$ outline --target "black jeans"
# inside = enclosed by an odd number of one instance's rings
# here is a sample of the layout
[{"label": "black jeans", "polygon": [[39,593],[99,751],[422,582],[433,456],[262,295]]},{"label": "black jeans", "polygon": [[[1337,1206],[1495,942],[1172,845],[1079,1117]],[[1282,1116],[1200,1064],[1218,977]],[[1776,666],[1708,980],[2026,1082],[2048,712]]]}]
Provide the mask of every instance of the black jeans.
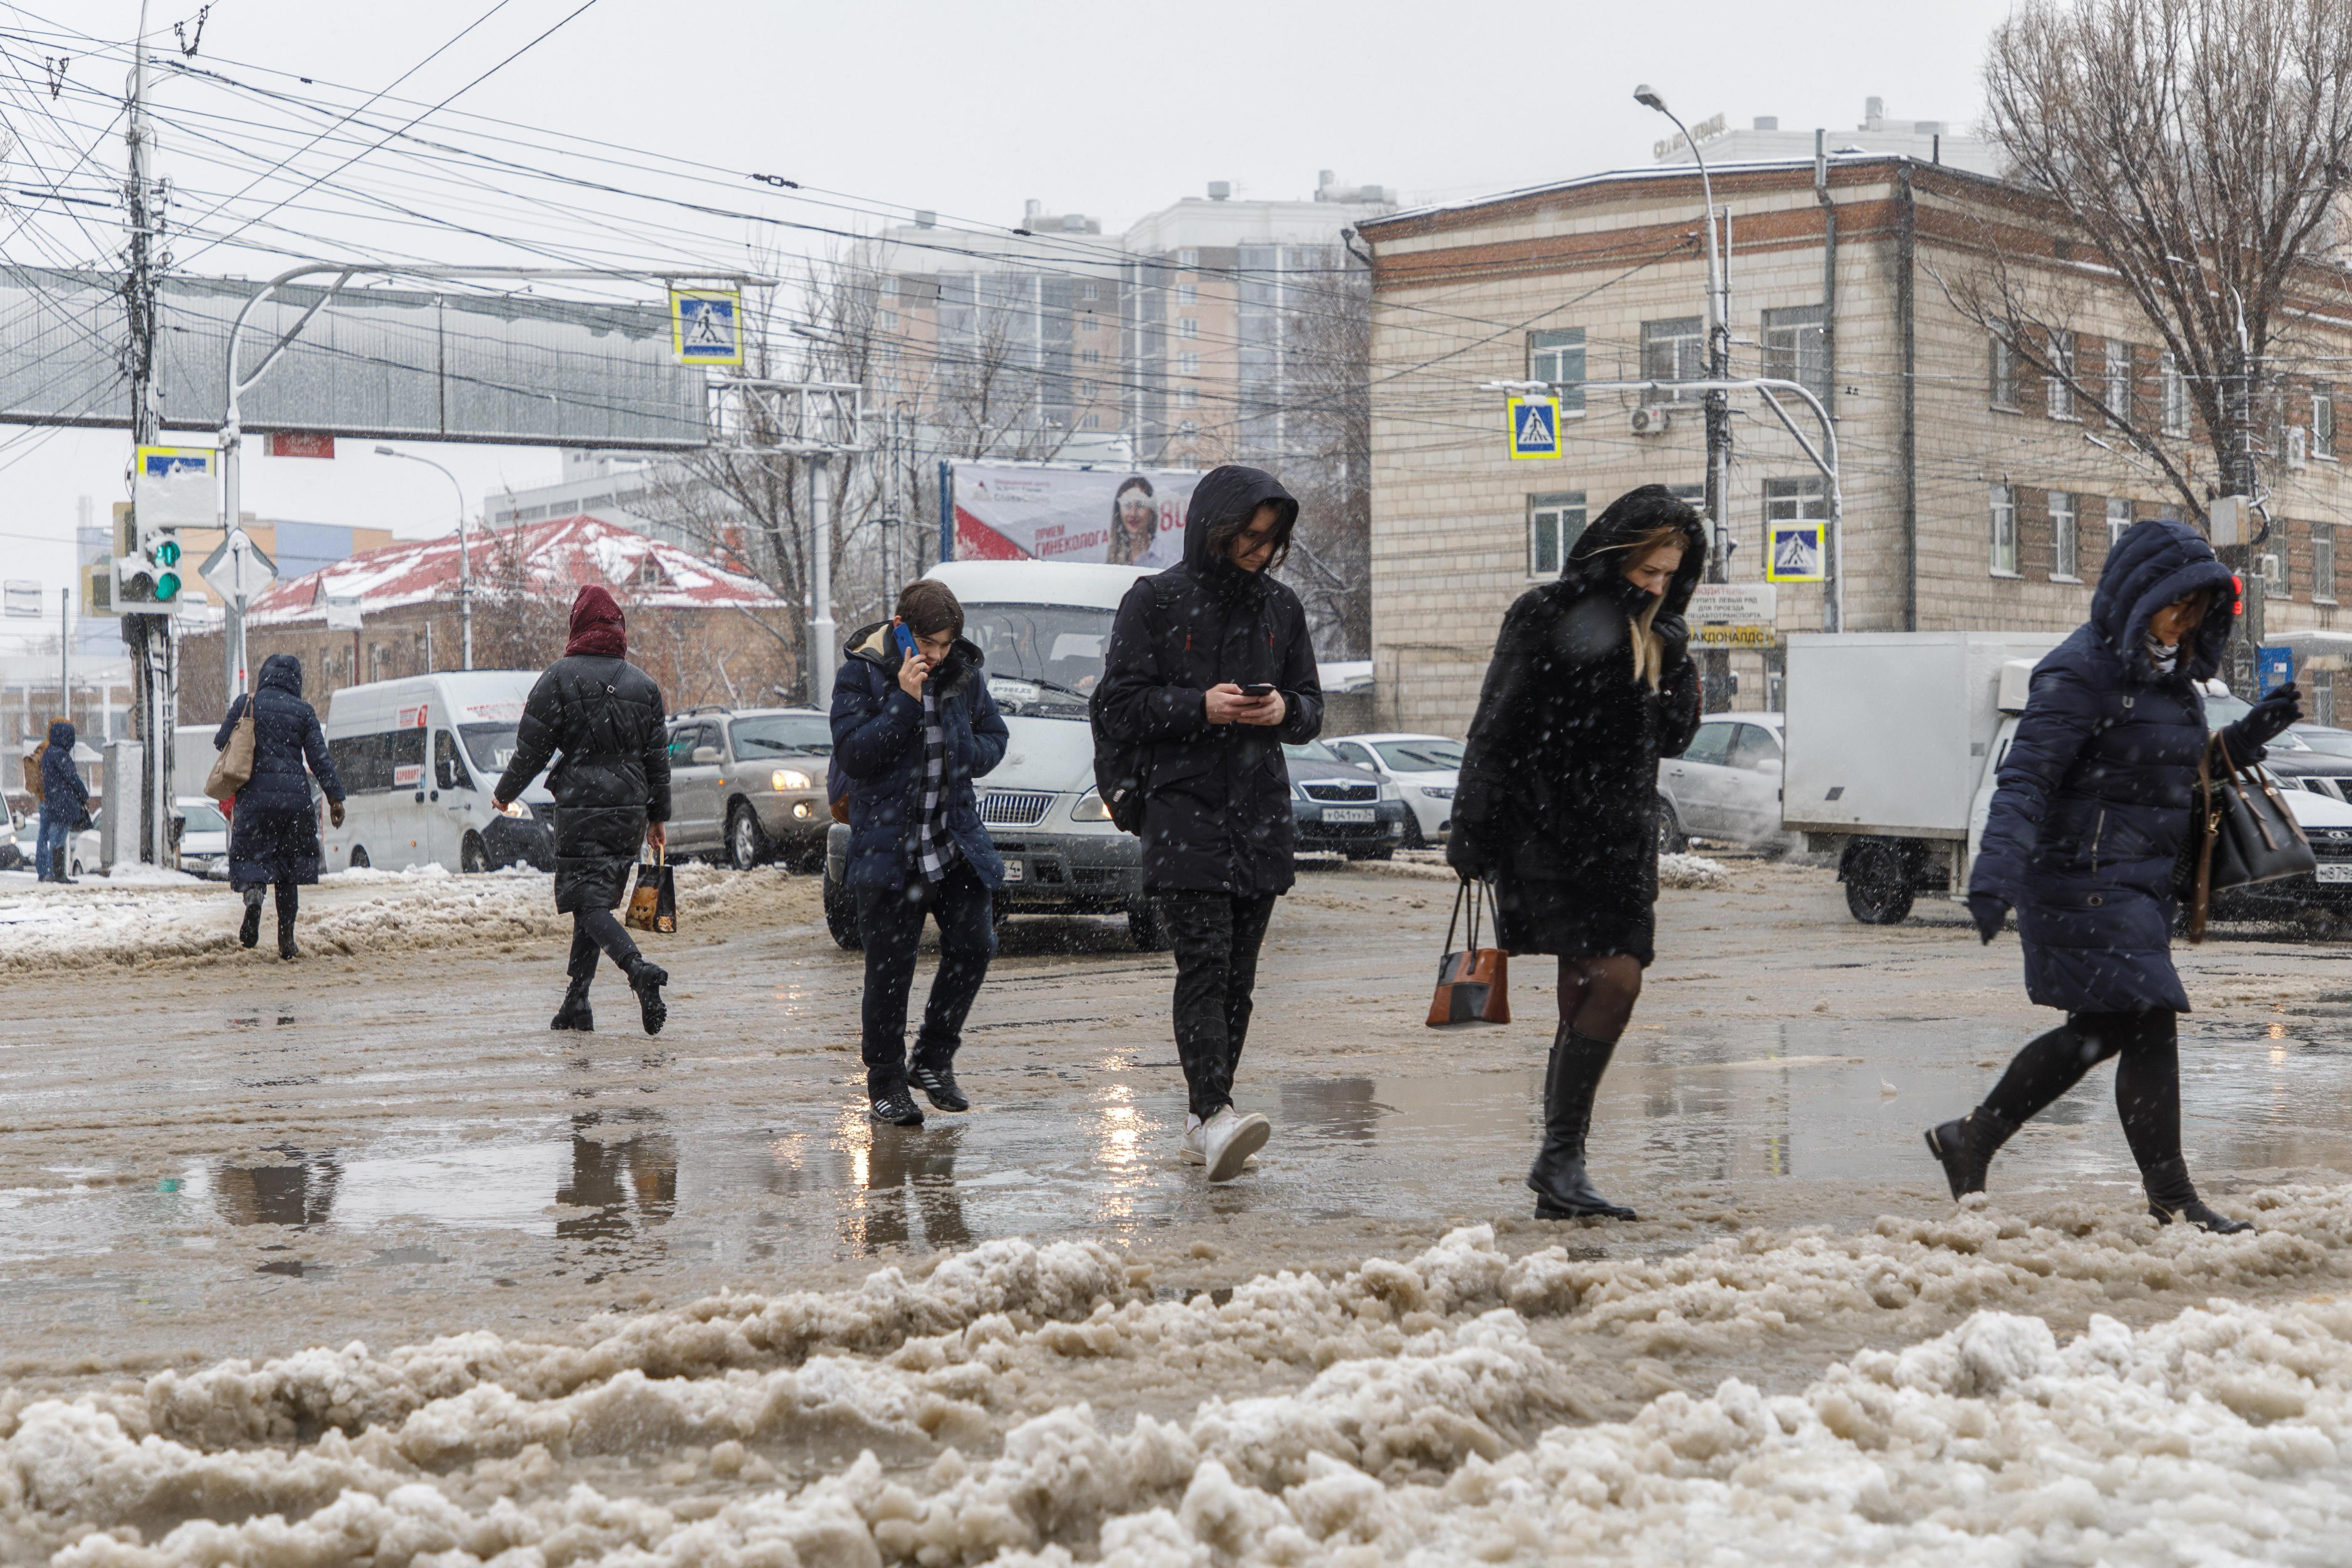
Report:
[{"label": "black jeans", "polygon": [[1172,1015],[1177,1045],[1188,1083],[1191,1113],[1205,1119],[1231,1103],[1231,1090],[1251,1018],[1256,963],[1276,895],[1238,896],[1219,893],[1180,893],[1160,895],[1177,964]]},{"label": "black jeans", "polygon": [[2072,1088],[2095,1064],[2118,1056],[2115,1094],[2126,1139],[2142,1171],[2180,1155],[2180,1110],[2176,1014],[2166,1009],[2129,1013],[2069,1013],[2066,1024],[2031,1041],[2015,1057],[1983,1103],[2013,1124],[2021,1124]]},{"label": "black jeans", "polygon": [[599,951],[610,956],[614,964],[627,974],[640,956],[637,946],[611,911],[604,909],[574,910],[574,926],[566,970],[575,987],[584,989],[593,979]]},{"label": "black jeans", "polygon": [[913,1054],[914,1066],[950,1066],[960,1045],[961,1030],[996,948],[991,891],[966,861],[959,861],[940,883],[930,883],[911,869],[903,890],[861,888],[856,894],[858,928],[866,955],[866,982],[862,1010],[862,1053],[867,1069],[869,1094],[877,1099],[905,1083],[908,1066],[905,1038],[909,997],[924,916],[929,912],[939,926],[940,956]]}]

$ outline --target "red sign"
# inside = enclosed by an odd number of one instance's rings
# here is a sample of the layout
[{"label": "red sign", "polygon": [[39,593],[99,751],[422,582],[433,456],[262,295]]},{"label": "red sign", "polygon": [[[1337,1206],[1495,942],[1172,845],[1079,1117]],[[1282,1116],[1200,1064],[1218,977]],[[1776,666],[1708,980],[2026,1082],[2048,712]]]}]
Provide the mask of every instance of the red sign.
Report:
[{"label": "red sign", "polygon": [[268,455],[273,457],[291,457],[332,459],[335,455],[335,437],[331,434],[300,432],[274,432],[269,436]]}]

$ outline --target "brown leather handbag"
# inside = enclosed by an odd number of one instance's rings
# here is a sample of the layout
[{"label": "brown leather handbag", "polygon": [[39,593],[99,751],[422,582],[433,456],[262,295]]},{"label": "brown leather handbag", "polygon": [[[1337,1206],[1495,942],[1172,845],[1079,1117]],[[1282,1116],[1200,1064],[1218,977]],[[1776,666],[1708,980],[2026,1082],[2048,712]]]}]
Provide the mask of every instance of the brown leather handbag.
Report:
[{"label": "brown leather handbag", "polygon": [[[1487,895],[1485,883],[1465,877],[1461,883],[1449,925],[1433,998],[1425,1021],[1429,1028],[1467,1022],[1509,1023],[1507,994],[1507,956],[1501,948],[1478,946],[1481,908]],[[1469,909],[1468,946],[1455,951],[1452,945],[1466,898]]]}]

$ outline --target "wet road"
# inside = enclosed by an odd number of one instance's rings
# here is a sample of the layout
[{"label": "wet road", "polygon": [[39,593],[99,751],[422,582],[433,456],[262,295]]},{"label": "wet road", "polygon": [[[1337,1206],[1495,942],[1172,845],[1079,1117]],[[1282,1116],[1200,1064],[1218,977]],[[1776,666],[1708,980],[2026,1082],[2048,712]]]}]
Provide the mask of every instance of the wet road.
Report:
[{"label": "wet road", "polygon": [[[915,1256],[1003,1235],[1091,1235],[1207,1272],[1279,1267],[1382,1233],[1433,1234],[1452,1219],[1521,1216],[1550,1004],[1537,965],[1518,967],[1512,1026],[1435,1031],[1419,1024],[1445,917],[1445,884],[1360,868],[1310,873],[1275,924],[1239,1099],[1275,1120],[1277,1136],[1249,1176],[1216,1190],[1174,1156],[1185,1107],[1167,1026],[1168,960],[1130,952],[1112,922],[1016,922],[975,1012],[960,1071],[977,1109],[910,1133],[865,1121],[855,1040],[860,961],[825,940],[806,883],[783,884],[749,919],[669,940],[673,1026],[648,1041],[610,972],[600,980],[600,1033],[584,1039],[547,1032],[562,958],[551,942],[315,958],[289,967],[251,955],[11,980],[0,1042],[0,1302],[16,1369],[122,1366],[524,1322],[549,1333],[598,1309],[862,1274],[877,1257]],[[1748,1223],[1853,1225],[1945,1202],[1918,1130],[1969,1105],[2021,1040],[2054,1021],[2019,995],[2014,938],[1987,951],[1942,907],[1891,930],[1853,925],[1827,873],[1740,862],[1732,893],[1668,893],[1662,906],[1661,962],[1599,1104],[1592,1163],[1605,1190],[1643,1209],[1644,1225],[1578,1234],[1594,1247],[1688,1246],[1692,1231]],[[2352,1166],[2352,974],[2345,949],[2234,935],[2183,961],[2200,1008],[2184,1032],[2188,1152],[2210,1188]],[[1995,1186],[2126,1201],[2134,1183],[2103,1070],[2011,1146]]]}]

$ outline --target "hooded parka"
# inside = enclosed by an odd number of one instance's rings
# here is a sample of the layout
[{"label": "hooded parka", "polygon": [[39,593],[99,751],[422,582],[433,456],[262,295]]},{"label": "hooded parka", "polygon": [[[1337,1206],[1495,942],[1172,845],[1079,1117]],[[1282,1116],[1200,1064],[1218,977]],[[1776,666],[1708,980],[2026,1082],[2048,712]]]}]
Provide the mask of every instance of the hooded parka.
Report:
[{"label": "hooded parka", "polygon": [[[830,721],[835,739],[833,763],[847,777],[851,834],[846,884],[849,888],[904,889],[914,862],[926,772],[923,704],[898,685],[903,656],[887,620],[853,633],[835,679]],[[1010,734],[988,691],[982,650],[969,639],[957,637],[948,659],[926,680],[938,707],[943,739],[944,824],[981,882],[993,889],[1003,881],[1003,866],[981,820],[972,780],[993,770],[1005,754]]]},{"label": "hooded parka", "polygon": [[47,745],[40,754],[41,812],[50,820],[72,826],[86,809],[89,794],[71,759],[77,742],[77,730],[70,722],[58,718],[49,727]]},{"label": "hooded parka", "polygon": [[[2016,908],[2030,998],[2070,1012],[2188,1011],[2189,1003],[2169,956],[2176,863],[2189,832],[2192,796],[2208,733],[2200,683],[2219,669],[2233,617],[2231,576],[2200,534],[2180,523],[2151,518],[2131,527],[2111,549],[2094,595],[2090,620],[2035,665],[2027,706],[2001,765],[1970,886],[1971,895],[1990,894]],[[2158,672],[2146,649],[2149,623],[2159,608],[2202,590],[2214,597],[2204,621],[2182,641],[2172,672]],[[2239,740],[2233,727],[2224,732],[2237,760],[2260,759],[2263,748]]]},{"label": "hooded parka", "polygon": [[514,754],[494,793],[498,800],[513,801],[560,752],[548,783],[554,800],[555,896],[559,913],[615,908],[623,896],[650,822],[667,822],[672,806],[663,697],[651,676],[625,660],[622,612],[606,591],[591,584],[575,599],[568,652],[543,674],[526,700]]},{"label": "hooded parka", "polygon": [[[1183,563],[1137,581],[1126,593],[1115,620],[1101,688],[1101,726],[1113,740],[1143,747],[1142,885],[1146,893],[1216,892],[1244,897],[1285,893],[1294,884],[1295,816],[1284,744],[1304,744],[1322,728],[1323,698],[1304,608],[1292,590],[1265,571],[1250,572],[1212,553],[1209,536],[1222,522],[1247,519],[1270,502],[1295,522],[1298,504],[1275,478],[1256,468],[1225,465],[1199,481],[1187,509]],[[1286,714],[1279,726],[1208,724],[1205,695],[1209,686],[1271,683],[1285,698]]]},{"label": "hooded parka", "polygon": [[1664,513],[1685,532],[1684,555],[1663,596],[1652,597],[1624,578],[1630,547],[1659,526],[1667,497],[1637,491],[1613,504],[1575,540],[1559,580],[1525,591],[1507,612],[1467,735],[1448,845],[1448,861],[1459,871],[1496,883],[1498,937],[1508,950],[1589,956],[1626,954],[1650,963],[1656,869],[1657,764],[1686,748],[1700,721],[1701,689],[1681,619],[1707,559],[1704,530],[1685,505]]},{"label": "hooded parka", "polygon": [[319,824],[309,779],[314,775],[330,800],[342,800],[345,789],[331,762],[316,712],[302,696],[301,665],[293,654],[277,653],[265,659],[249,699],[242,693],[233,701],[214,738],[215,750],[225,748],[249,703],[255,720],[253,771],[236,795],[230,817],[229,873],[231,886],[239,890],[268,884],[310,884],[318,881],[320,855]]}]

